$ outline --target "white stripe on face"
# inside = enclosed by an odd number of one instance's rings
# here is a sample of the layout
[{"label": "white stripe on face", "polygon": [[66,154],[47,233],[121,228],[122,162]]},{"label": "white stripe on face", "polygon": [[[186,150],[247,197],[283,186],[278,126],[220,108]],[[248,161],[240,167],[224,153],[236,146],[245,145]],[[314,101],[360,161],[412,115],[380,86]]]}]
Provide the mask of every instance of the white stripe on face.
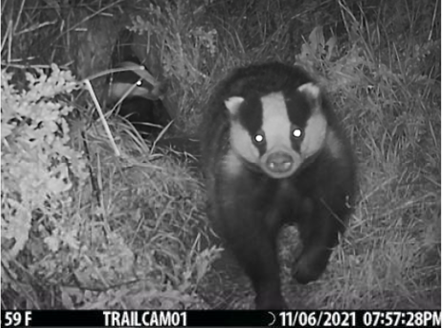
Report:
[{"label": "white stripe on face", "polygon": [[277,149],[292,151],[292,147],[290,138],[291,132],[291,123],[287,113],[287,109],[284,97],[281,92],[275,92],[267,95],[261,98],[263,113],[263,123],[262,128],[265,135],[267,146],[267,152]]},{"label": "white stripe on face", "polygon": [[115,101],[120,100],[124,96],[129,97],[139,96],[150,100],[154,100],[158,99],[158,96],[154,96],[148,89],[138,86],[134,84],[118,82],[113,82],[110,87],[111,88],[109,92],[111,100]]},{"label": "white stripe on face", "polygon": [[315,154],[323,147],[327,131],[327,122],[325,117],[321,110],[319,98],[320,96],[320,91],[319,87],[312,83],[307,83],[298,87],[298,91],[302,92],[308,98],[310,105],[314,107],[311,110],[311,115],[306,123],[305,131],[305,135],[301,144],[300,150],[301,154],[304,159]]},{"label": "white stripe on face", "polygon": [[306,158],[313,155],[319,151],[323,146],[326,137],[327,129],[327,123],[325,118],[318,108],[314,112],[312,116],[308,119],[305,130],[305,135],[301,144],[300,151],[303,157]]}]

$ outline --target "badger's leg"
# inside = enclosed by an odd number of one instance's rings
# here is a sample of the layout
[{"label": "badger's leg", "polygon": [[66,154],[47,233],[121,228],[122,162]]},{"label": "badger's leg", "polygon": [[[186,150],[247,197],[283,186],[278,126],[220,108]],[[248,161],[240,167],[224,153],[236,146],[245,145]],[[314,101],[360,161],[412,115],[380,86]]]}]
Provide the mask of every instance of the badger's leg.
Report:
[{"label": "badger's leg", "polygon": [[222,232],[228,247],[232,250],[238,261],[251,281],[256,293],[256,309],[282,309],[287,307],[281,293],[280,274],[276,242],[276,236],[279,230],[278,221],[269,216],[275,213],[270,213],[263,207],[266,202],[266,191],[262,192],[243,179],[224,181],[218,204],[218,219],[221,224]]},{"label": "badger's leg", "polygon": [[330,256],[334,247],[338,242],[338,236],[344,230],[348,209],[346,208],[345,201],[336,203],[334,208],[321,200],[319,201],[310,203],[309,210],[302,218],[299,226],[300,234],[303,245],[303,249],[295,264],[294,275],[297,281],[304,284],[318,279],[325,270],[328,264]]},{"label": "badger's leg", "polygon": [[224,214],[225,226],[224,233],[227,243],[250,279],[256,293],[256,305],[257,309],[280,309],[286,307],[281,292],[279,271],[279,266],[275,241],[266,229],[262,223],[263,215],[257,212],[251,211],[239,205],[234,208],[225,208]]}]

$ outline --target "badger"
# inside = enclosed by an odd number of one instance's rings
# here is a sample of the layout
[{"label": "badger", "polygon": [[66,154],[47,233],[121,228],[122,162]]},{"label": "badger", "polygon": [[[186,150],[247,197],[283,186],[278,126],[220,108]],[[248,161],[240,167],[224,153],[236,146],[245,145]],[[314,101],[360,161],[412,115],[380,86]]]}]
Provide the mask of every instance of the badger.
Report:
[{"label": "badger", "polygon": [[215,231],[224,239],[227,248],[231,250],[249,278],[256,295],[255,302],[256,309],[278,309],[287,308],[281,286],[277,244],[278,233],[284,224],[297,224],[303,249],[294,261],[293,276],[301,285],[317,280],[326,269],[333,247],[337,245],[339,236],[344,230],[351,211],[356,188],[356,169],[352,149],[326,96],[314,78],[300,66],[293,66],[274,62],[254,65],[236,69],[216,87],[204,109],[201,131],[202,164],[208,196],[208,216],[214,224]]},{"label": "badger", "polygon": [[108,91],[107,99],[112,104],[120,102],[120,108],[118,112],[120,116],[127,118],[144,137],[149,138],[159,133],[163,127],[167,125],[172,119],[162,101],[166,87],[165,83],[158,83],[155,79],[144,67],[139,64],[138,59],[131,58],[118,64],[116,68],[126,68],[129,70],[117,72],[111,75]]}]

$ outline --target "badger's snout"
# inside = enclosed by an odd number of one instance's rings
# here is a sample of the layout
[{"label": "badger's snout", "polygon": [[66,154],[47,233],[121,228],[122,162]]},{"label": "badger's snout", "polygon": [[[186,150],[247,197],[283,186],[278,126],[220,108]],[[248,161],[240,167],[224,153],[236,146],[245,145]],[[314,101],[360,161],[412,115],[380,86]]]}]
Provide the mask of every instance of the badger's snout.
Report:
[{"label": "badger's snout", "polygon": [[270,152],[264,155],[261,161],[261,165],[263,170],[271,177],[279,179],[286,178],[294,174],[300,162],[299,156],[295,152],[291,152],[279,150],[278,151]]}]

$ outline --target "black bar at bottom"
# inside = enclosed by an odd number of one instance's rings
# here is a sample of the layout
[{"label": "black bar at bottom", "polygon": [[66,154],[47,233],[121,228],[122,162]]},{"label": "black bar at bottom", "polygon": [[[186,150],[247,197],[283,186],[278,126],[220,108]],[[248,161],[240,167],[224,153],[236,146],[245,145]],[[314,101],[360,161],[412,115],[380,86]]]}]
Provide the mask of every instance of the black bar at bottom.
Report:
[{"label": "black bar at bottom", "polygon": [[334,327],[400,327],[404,326],[421,327],[441,327],[442,321],[441,310],[360,310],[356,311],[338,310],[274,311],[236,311],[232,310],[224,311],[145,310],[119,310],[36,310],[32,311],[20,310],[2,310],[1,327],[252,327],[321,327],[325,326]]}]

